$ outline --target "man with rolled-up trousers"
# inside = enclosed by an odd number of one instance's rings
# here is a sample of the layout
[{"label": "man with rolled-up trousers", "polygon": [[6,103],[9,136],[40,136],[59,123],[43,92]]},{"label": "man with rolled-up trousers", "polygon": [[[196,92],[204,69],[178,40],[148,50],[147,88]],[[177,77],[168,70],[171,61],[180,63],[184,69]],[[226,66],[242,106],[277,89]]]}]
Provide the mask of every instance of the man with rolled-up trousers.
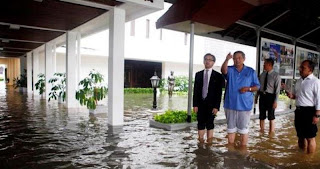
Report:
[{"label": "man with rolled-up trousers", "polygon": [[[264,72],[260,75],[260,79],[259,79],[261,86],[257,94],[257,97],[261,96],[260,97],[259,102],[259,111],[260,127],[260,131],[264,133],[265,125],[265,120],[267,116],[268,118],[269,122],[269,132],[270,134],[274,133],[275,129],[275,110],[277,106],[277,103],[280,91],[281,81],[279,74],[273,70],[274,60],[270,58],[269,59],[265,59],[264,64]],[[267,115],[266,112],[268,112],[268,117]],[[255,103],[257,101],[256,97]]]},{"label": "man with rolled-up trousers", "polygon": [[204,56],[204,63],[205,69],[196,73],[195,78],[193,98],[193,107],[194,111],[197,115],[198,125],[197,124],[199,138],[198,139],[200,143],[204,143],[205,128],[207,131],[207,143],[212,143],[213,135],[214,123],[214,119],[216,115],[220,108],[221,99],[222,93],[222,88],[224,87],[225,81],[222,75],[214,70],[213,71],[213,66],[216,60],[214,55],[209,53]]}]

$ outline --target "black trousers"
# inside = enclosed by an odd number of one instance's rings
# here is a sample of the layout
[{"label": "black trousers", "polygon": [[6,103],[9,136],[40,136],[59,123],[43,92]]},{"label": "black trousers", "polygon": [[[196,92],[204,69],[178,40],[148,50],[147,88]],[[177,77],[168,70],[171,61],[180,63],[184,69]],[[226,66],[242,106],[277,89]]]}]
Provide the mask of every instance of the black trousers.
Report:
[{"label": "black trousers", "polygon": [[274,120],[275,118],[275,109],[272,109],[275,98],[276,95],[274,94],[260,92],[259,95],[260,95],[259,104],[259,119],[261,120],[265,120],[267,116],[266,117],[266,112],[268,112],[268,120]]},{"label": "black trousers", "polygon": [[296,110],[295,111],[295,126],[298,138],[312,138],[316,137],[316,132],[317,134],[318,129],[316,124],[312,124],[314,115],[315,115],[315,107],[307,107],[297,106]]},{"label": "black trousers", "polygon": [[212,112],[213,108],[210,106],[209,105],[209,101],[205,99],[200,102],[198,109],[197,117],[198,123],[197,128],[198,126],[198,130],[203,130],[205,129],[210,130],[214,128],[214,118],[215,118]]}]

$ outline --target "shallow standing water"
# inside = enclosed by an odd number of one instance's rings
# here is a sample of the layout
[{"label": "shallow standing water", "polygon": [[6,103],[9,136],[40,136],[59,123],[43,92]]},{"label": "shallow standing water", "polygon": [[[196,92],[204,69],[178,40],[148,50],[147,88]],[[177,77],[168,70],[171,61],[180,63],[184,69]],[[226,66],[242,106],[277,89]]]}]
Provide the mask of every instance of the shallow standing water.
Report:
[{"label": "shallow standing water", "polygon": [[[152,96],[140,95],[125,95],[125,125],[121,128],[113,128],[107,125],[106,113],[100,113],[94,116],[90,116],[85,108],[77,109],[67,109],[55,102],[48,103],[44,100],[16,92],[12,88],[6,89],[3,85],[0,90],[0,168],[132,168],[234,168],[320,168],[319,147],[314,155],[308,155],[297,149],[295,132],[293,126],[293,115],[278,116],[276,120],[276,134],[271,136],[259,132],[259,120],[252,120],[248,149],[230,148],[226,147],[226,125],[216,126],[214,145],[198,145],[196,128],[177,131],[166,131],[149,127],[148,119],[153,115],[145,111],[150,105]],[[170,101],[164,96],[160,96],[160,106],[166,105],[179,108],[187,104],[185,96],[176,96]],[[320,139],[316,139],[319,146]]]}]

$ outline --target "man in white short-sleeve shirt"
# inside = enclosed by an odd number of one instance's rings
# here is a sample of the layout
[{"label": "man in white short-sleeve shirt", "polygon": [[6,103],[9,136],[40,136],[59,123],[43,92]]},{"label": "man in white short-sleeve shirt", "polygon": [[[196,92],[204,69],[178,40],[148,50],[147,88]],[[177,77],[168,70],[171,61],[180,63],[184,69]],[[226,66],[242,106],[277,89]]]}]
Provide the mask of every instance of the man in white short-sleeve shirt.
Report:
[{"label": "man in white short-sleeve shirt", "polygon": [[315,63],[310,60],[305,60],[300,64],[299,70],[301,78],[296,82],[295,89],[293,93],[287,92],[288,97],[292,99],[296,99],[295,122],[295,126],[298,138],[298,144],[300,149],[306,149],[308,153],[313,153],[316,149],[316,143],[315,139],[317,131],[318,131],[317,124],[319,120],[320,114],[320,80],[312,74],[315,67]]}]

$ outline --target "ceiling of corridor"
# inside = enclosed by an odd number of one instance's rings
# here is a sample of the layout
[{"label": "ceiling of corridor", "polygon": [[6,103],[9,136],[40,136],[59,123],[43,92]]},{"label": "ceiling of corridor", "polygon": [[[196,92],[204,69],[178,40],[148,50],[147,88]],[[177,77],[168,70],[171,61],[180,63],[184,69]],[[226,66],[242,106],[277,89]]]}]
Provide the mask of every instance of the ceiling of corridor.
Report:
[{"label": "ceiling of corridor", "polygon": [[[198,28],[202,30],[204,24],[220,28],[211,31],[195,30],[198,35],[220,39],[248,45],[252,46],[256,46],[256,41],[257,37],[256,30],[261,29],[261,37],[277,40],[283,42],[292,44],[295,39],[299,46],[315,50],[320,48],[320,0],[309,0],[305,1],[299,0],[168,0],[166,1],[174,4],[158,21],[157,27],[189,32],[190,28],[190,22],[194,22],[197,29],[197,22],[200,26]],[[248,5],[239,6],[238,4],[246,4]],[[234,17],[238,14],[237,18]]]},{"label": "ceiling of corridor", "polygon": [[[109,10],[91,7],[73,3],[69,3],[70,0],[0,0],[0,57],[17,57],[25,55],[28,52],[42,45],[47,42],[56,38],[70,30],[75,28],[108,11]],[[122,2],[111,0],[85,0],[104,5],[115,6],[122,4]]]}]

